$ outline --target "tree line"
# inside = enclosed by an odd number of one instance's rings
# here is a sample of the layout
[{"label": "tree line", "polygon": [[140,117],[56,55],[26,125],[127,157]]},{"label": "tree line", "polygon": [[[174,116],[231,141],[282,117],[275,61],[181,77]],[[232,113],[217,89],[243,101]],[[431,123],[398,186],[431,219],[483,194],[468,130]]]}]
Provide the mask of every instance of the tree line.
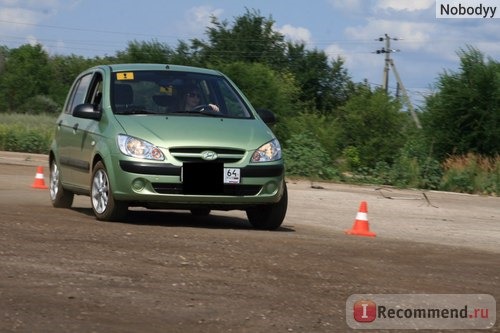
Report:
[{"label": "tree line", "polygon": [[76,55],[48,55],[41,45],[23,45],[14,49],[0,46],[0,113],[57,114],[76,75],[86,68],[99,64],[122,63],[169,63],[218,69],[228,75],[250,99],[255,108],[268,109],[277,114],[278,120],[274,130],[284,147],[288,174],[327,179],[343,179],[347,177],[395,185],[437,188],[443,184],[448,159],[470,154],[476,158],[496,161],[490,167],[494,185],[500,188],[500,164],[498,160],[500,141],[500,63],[469,46],[456,52],[461,61],[458,71],[444,71],[437,79],[434,93],[428,96],[418,113],[423,129],[417,129],[408,112],[404,111],[400,100],[380,89],[373,89],[364,82],[354,83],[341,58],[330,59],[324,51],[307,48],[304,43],[287,41],[283,35],[273,29],[273,17],[263,17],[258,10],[248,10],[230,22],[212,17],[212,24],[206,28],[205,39],[180,40],[174,47],[156,40],[145,41],[131,40],[126,49],[117,51],[113,56],[86,58]]}]

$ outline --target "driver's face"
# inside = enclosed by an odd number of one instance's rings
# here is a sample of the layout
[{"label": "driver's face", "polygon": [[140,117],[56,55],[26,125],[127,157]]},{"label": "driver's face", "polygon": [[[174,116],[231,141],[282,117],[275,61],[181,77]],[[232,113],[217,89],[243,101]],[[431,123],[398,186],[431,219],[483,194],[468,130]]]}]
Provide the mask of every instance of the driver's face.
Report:
[{"label": "driver's face", "polygon": [[188,98],[192,98],[200,100],[199,99],[200,97],[198,92],[188,92],[187,95]]},{"label": "driver's face", "polygon": [[186,95],[186,103],[189,107],[193,107],[199,104],[200,97],[198,92],[188,92]]}]

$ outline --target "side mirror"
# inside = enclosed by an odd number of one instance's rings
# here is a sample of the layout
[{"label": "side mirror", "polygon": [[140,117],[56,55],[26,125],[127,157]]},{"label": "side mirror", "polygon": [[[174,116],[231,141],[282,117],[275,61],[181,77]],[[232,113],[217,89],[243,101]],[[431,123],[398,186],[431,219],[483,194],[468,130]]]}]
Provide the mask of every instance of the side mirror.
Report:
[{"label": "side mirror", "polygon": [[81,104],[74,107],[72,115],[75,117],[87,119],[100,120],[102,115],[101,111],[96,110],[94,109],[94,105],[90,104]]},{"label": "side mirror", "polygon": [[258,109],[256,111],[260,118],[268,125],[274,125],[276,122],[276,117],[274,113],[266,109]]}]

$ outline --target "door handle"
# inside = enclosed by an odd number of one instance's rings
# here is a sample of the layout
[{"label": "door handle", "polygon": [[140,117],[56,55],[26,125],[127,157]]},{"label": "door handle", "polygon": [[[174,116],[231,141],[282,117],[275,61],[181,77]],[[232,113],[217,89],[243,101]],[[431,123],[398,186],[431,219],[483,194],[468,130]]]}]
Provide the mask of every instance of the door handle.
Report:
[{"label": "door handle", "polygon": [[79,124],[77,123],[72,126],[74,127],[72,127],[75,132],[77,131]]}]

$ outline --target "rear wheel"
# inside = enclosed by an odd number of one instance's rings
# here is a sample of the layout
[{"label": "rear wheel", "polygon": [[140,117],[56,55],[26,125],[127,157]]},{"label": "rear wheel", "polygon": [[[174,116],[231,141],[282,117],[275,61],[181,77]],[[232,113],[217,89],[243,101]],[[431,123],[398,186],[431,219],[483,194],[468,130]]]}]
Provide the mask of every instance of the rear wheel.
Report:
[{"label": "rear wheel", "polygon": [[74,197],[73,193],[66,190],[62,187],[60,176],[60,170],[54,158],[50,163],[50,170],[49,191],[50,197],[53,207],[60,208],[70,208],[73,202]]},{"label": "rear wheel", "polygon": [[112,221],[120,219],[126,216],[128,208],[126,203],[115,200],[112,192],[107,171],[103,163],[100,160],[94,167],[91,186],[91,204],[95,215],[98,220],[108,221]]},{"label": "rear wheel", "polygon": [[278,228],[282,223],[285,217],[287,209],[287,187],[284,183],[283,194],[279,202],[270,205],[260,206],[246,210],[247,216],[249,221],[254,228],[264,230],[274,230]]}]

